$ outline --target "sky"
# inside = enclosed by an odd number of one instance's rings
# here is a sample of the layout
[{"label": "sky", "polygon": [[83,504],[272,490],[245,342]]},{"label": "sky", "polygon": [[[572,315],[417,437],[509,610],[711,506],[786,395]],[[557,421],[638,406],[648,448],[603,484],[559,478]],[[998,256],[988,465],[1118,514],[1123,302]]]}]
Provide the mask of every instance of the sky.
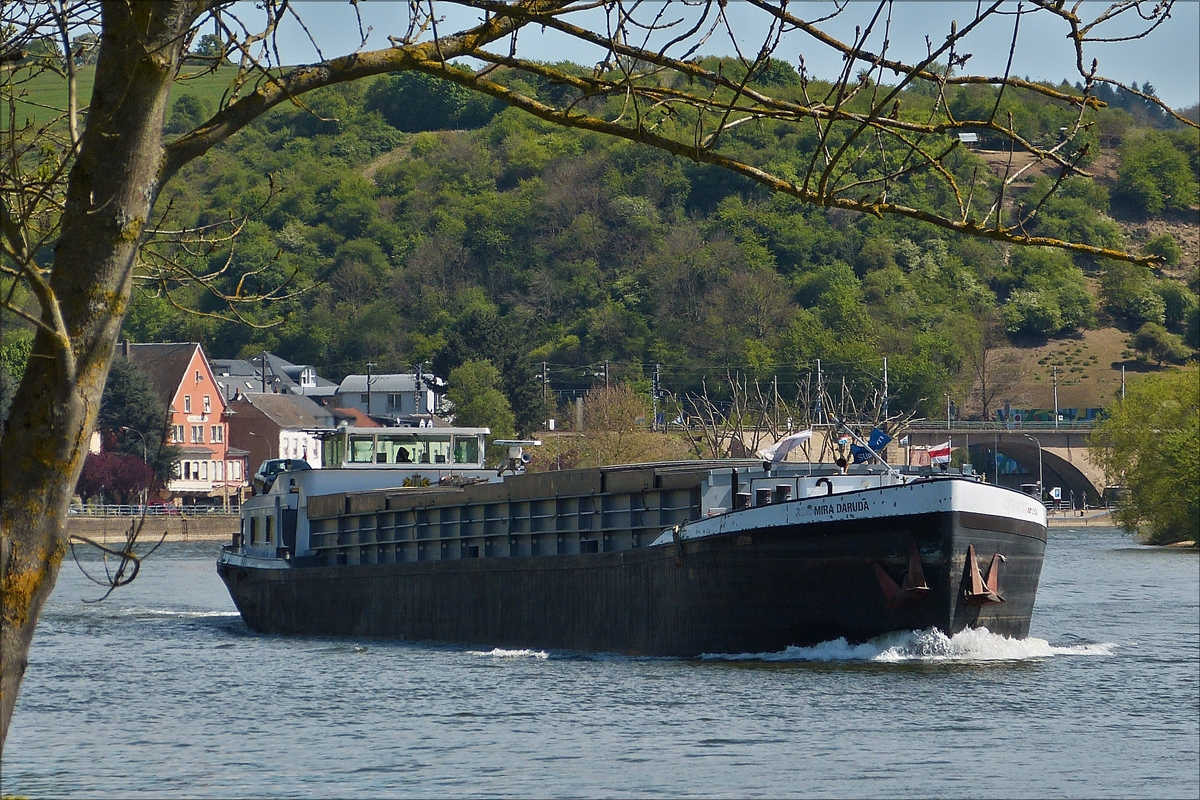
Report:
[{"label": "sky", "polygon": [[[1172,12],[1172,19],[1144,39],[1132,42],[1091,44],[1085,52],[1085,65],[1098,58],[1100,74],[1126,83],[1150,81],[1161,99],[1176,108],[1185,108],[1200,101],[1200,0],[1179,0]],[[1063,23],[1045,14],[1023,14],[1014,61],[1014,74],[1039,80],[1079,80]],[[924,54],[926,34],[936,43],[948,33],[952,19],[962,25],[973,16],[977,3],[960,0],[899,0],[895,3],[889,37],[892,55],[912,59]],[[304,0],[293,4],[326,57],[350,52],[360,47],[359,27],[351,6],[344,0]],[[1002,74],[1007,60],[1015,14],[992,21],[974,33],[963,50],[974,54],[964,71],[994,75]],[[603,53],[554,34],[531,30],[520,33],[520,55],[532,59],[595,64]],[[408,4],[379,0],[360,0],[364,27],[370,27],[366,49],[386,47],[388,34],[401,35]],[[804,34],[794,34],[782,42],[775,55],[795,65],[802,55],[810,73],[819,78],[835,77],[841,62]],[[302,27],[291,21],[282,27],[278,39],[281,59],[288,64],[308,63],[319,59]],[[745,2],[730,0],[727,9],[738,35],[737,44],[755,53],[763,30],[755,27],[755,9]],[[825,29],[840,38],[852,36],[855,24],[865,25],[877,3],[858,0]],[[444,6],[446,17],[441,30],[449,33],[470,25],[474,16],[452,6]],[[830,10],[830,3],[813,0],[792,1],[793,13],[808,18]],[[734,47],[728,36],[711,38],[698,52],[705,55],[733,55]],[[1085,2],[1081,14],[1101,12],[1109,3]],[[239,6],[248,21],[255,15],[249,3]],[[883,37],[878,35],[868,42],[877,49]],[[1006,10],[1015,11],[1018,3],[1012,2]]]}]

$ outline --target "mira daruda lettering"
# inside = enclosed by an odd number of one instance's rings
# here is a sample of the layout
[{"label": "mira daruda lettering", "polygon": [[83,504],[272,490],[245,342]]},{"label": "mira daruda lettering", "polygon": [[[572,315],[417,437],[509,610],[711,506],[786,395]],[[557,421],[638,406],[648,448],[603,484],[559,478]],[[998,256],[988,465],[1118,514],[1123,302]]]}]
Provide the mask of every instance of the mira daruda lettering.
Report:
[{"label": "mira daruda lettering", "polygon": [[854,500],[832,504],[827,504],[813,505],[811,514],[816,515],[822,515],[838,513],[849,513],[869,510],[869,503],[865,500]]}]

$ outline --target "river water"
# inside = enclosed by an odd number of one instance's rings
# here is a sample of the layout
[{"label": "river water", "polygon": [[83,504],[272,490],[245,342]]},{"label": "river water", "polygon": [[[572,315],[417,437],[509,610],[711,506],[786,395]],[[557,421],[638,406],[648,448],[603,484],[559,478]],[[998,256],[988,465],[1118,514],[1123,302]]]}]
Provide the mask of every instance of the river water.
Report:
[{"label": "river water", "polygon": [[0,792],[38,797],[519,796],[1196,797],[1200,794],[1200,571],[1196,552],[1141,547],[1115,529],[1052,529],[1030,638],[1021,642],[973,631],[948,639],[936,632],[913,632],[855,647],[838,642],[780,653],[691,660],[639,659],[382,642],[258,636],[245,629],[213,568],[218,544],[166,544],[145,566],[136,582],[98,605],[81,602],[101,594],[68,560],[39,628],[4,755]]}]

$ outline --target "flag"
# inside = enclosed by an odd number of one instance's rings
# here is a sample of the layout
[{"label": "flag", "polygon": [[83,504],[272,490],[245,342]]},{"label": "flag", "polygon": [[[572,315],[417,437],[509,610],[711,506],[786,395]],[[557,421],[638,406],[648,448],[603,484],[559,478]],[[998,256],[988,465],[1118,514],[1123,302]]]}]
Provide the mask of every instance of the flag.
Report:
[{"label": "flag", "polygon": [[868,439],[868,446],[877,452],[887,445],[893,439],[876,426],[872,430]]},{"label": "flag", "polygon": [[857,464],[865,463],[873,457],[870,451],[865,447],[857,445],[852,445],[850,449],[851,451],[853,462]]},{"label": "flag", "polygon": [[765,460],[776,462],[784,461],[791,451],[812,437],[813,433],[811,428],[782,438],[769,447],[758,451],[758,455]]},{"label": "flag", "polygon": [[931,464],[949,464],[951,457],[951,443],[949,440],[941,444],[930,446],[928,452],[929,458]]},{"label": "flag", "polygon": [[909,436],[905,435],[901,440],[897,443],[902,446],[909,446]]}]

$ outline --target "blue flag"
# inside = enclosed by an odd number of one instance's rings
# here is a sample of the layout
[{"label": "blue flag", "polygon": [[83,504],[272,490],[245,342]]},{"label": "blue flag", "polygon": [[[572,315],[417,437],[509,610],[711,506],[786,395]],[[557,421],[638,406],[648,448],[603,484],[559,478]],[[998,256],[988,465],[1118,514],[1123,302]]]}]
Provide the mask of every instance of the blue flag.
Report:
[{"label": "blue flag", "polygon": [[860,464],[868,461],[873,457],[867,448],[857,445],[852,445],[850,449],[854,463]]},{"label": "blue flag", "polygon": [[868,444],[870,448],[878,452],[890,442],[893,439],[877,427],[872,430],[868,440]]}]

